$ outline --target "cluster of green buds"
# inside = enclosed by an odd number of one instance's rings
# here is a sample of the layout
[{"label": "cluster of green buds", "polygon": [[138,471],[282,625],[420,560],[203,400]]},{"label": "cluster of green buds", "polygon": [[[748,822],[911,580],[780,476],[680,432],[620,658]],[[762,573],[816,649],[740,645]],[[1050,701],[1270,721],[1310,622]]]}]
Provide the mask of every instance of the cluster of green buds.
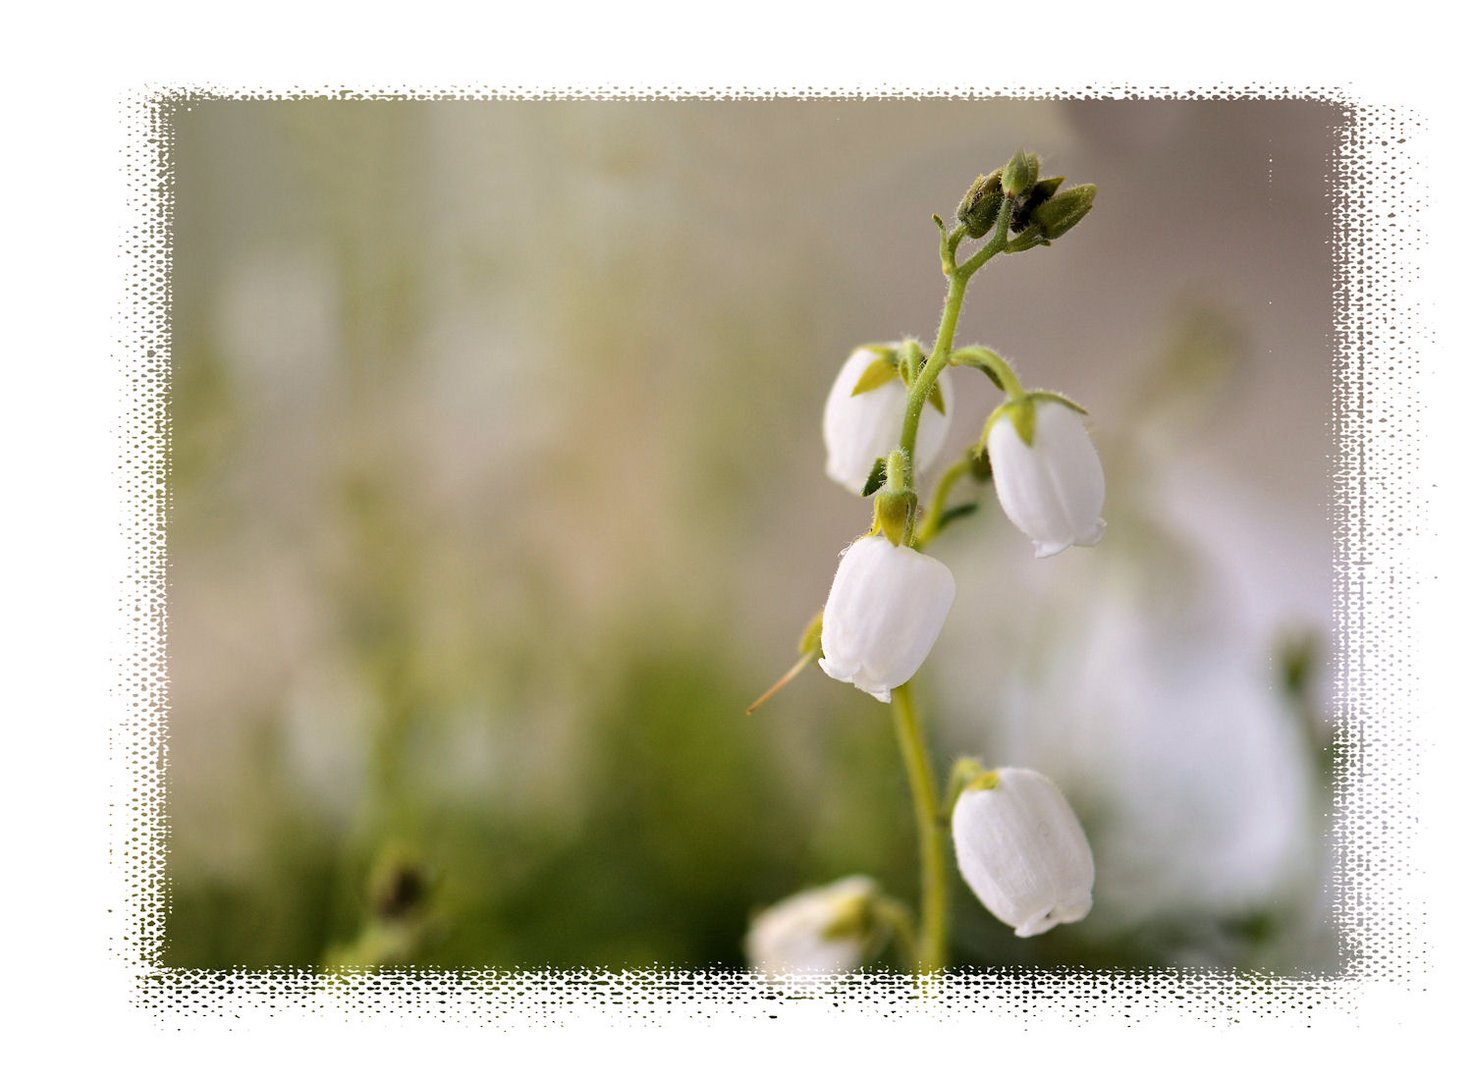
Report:
[{"label": "cluster of green buds", "polygon": [[1083,184],[1061,189],[1065,177],[1039,178],[1040,162],[1037,154],[1019,150],[1005,167],[979,176],[963,198],[957,209],[957,218],[971,238],[982,238],[993,231],[1006,199],[1014,205],[1008,229],[1014,236],[1006,250],[1011,253],[1050,243],[1082,221],[1092,207],[1096,192],[1095,184]]}]

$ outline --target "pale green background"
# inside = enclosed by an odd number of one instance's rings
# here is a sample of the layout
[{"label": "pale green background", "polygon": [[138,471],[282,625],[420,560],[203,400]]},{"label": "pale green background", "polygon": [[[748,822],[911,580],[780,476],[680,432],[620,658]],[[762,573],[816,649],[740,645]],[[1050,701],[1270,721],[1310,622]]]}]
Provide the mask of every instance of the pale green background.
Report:
[{"label": "pale green background", "polygon": [[[317,963],[361,932],[373,860],[408,858],[433,879],[414,961],[444,965],[737,964],[748,913],[801,887],[864,871],[910,899],[915,861],[909,805],[885,708],[813,671],[751,719],[743,707],[792,661],[795,636],[824,599],[839,549],[868,524],[868,508],[824,478],[819,414],[834,373],[855,343],[933,333],[943,291],[931,213],[949,214],[973,177],[1025,145],[1042,153],[1046,172],[1100,185],[1094,214],[1056,246],[1002,259],[977,277],[957,340],[990,344],[1013,360],[1025,380],[1087,403],[1109,482],[1104,545],[1037,563],[991,499],[932,549],[957,573],[959,598],[919,691],[941,760],[963,752],[1049,772],[1081,811],[1099,863],[1096,910],[1084,923],[1019,943],[957,887],[958,962],[1243,964],[1289,970],[1333,965],[1326,772],[1314,752],[1330,701],[1332,281],[1330,180],[1337,112],[1314,102],[801,102],[193,102],[174,117],[174,308],[169,609],[168,962],[207,966]],[[1283,634],[1306,632],[1320,643],[1308,718],[1280,693]],[[948,448],[959,454],[998,398],[984,378],[962,375]]]}]

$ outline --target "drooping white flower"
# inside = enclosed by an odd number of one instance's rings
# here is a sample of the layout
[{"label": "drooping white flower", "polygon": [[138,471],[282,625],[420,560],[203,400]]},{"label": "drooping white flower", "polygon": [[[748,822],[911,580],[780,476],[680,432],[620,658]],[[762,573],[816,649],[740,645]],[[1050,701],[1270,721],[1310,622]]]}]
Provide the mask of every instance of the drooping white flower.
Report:
[{"label": "drooping white flower", "polygon": [[1038,935],[1061,923],[1079,922],[1090,911],[1095,872],[1091,849],[1078,820],[1064,796],[1046,776],[1025,768],[1000,768],[961,794],[952,813],[952,835],[961,875],[984,906],[1021,937]]},{"label": "drooping white flower", "polygon": [[890,702],[892,690],[912,678],[926,658],[939,635],[955,595],[955,581],[949,569],[938,560],[905,546],[895,546],[882,536],[868,536],[856,541],[843,553],[823,613],[820,666],[830,677],[852,684],[883,702]]},{"label": "drooping white flower", "polygon": [[797,971],[836,973],[859,968],[875,939],[872,905],[879,892],[875,880],[858,874],[823,886],[802,891],[762,911],[754,918],[744,943],[750,965],[769,974]]},{"label": "drooping white flower", "polygon": [[[823,418],[823,432],[827,452],[826,473],[832,479],[855,494],[861,494],[877,458],[884,457],[899,446],[908,389],[899,376],[856,396],[852,391],[868,368],[881,356],[872,350],[861,348],[854,351],[843,365],[826,400]],[[924,470],[937,456],[949,428],[949,416],[932,408],[925,409],[917,434],[914,468]],[[942,370],[937,382],[944,401],[953,401],[950,370]]]},{"label": "drooping white flower", "polygon": [[1033,415],[1032,446],[1024,442],[1015,424],[1016,410],[1005,405],[989,428],[987,447],[999,501],[1009,520],[1034,541],[1037,558],[1055,555],[1072,545],[1093,546],[1101,540],[1106,523],[1100,516],[1104,500],[1104,477],[1099,458],[1078,413],[1058,401],[1045,399],[1029,402]]}]

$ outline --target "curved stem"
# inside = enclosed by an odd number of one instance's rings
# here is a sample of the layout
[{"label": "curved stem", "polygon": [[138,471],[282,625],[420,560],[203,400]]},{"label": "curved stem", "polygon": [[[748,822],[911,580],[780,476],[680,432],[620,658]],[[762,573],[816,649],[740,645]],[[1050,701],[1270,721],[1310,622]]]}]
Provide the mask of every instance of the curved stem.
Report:
[{"label": "curved stem", "polygon": [[966,456],[952,464],[938,480],[930,502],[922,519],[916,528],[911,546],[921,551],[937,533],[944,513],[946,500],[956,482],[971,470],[970,456]]},{"label": "curved stem", "polygon": [[1008,401],[1016,401],[1025,396],[1026,392],[1010,365],[1000,360],[993,367],[1003,385],[1003,389]]},{"label": "curved stem", "polygon": [[1008,231],[1013,209],[1013,200],[1006,198],[1002,206],[996,231],[986,245],[963,264],[948,272],[949,285],[936,338],[926,362],[909,389],[900,445],[908,461],[915,460],[915,446],[922,409],[941,371],[949,365],[951,349],[967,286],[971,276],[988,261],[1007,247]]},{"label": "curved stem", "polygon": [[937,794],[932,770],[911,691],[908,683],[892,690],[892,702],[897,734],[912,793],[920,854],[920,938],[917,954],[917,967],[920,972],[937,971],[945,966],[948,949],[948,914],[944,832],[940,824]]},{"label": "curved stem", "polygon": [[951,276],[935,343],[928,358],[919,375],[912,384],[907,400],[900,445],[909,460],[913,460],[921,413],[928,396],[941,371],[948,365],[950,350],[966,289],[968,279],[958,272]]},{"label": "curved stem", "polygon": [[900,902],[888,897],[882,897],[876,904],[876,913],[890,930],[896,944],[896,950],[900,955],[904,964],[914,970],[918,964],[917,941],[914,920],[908,908]]}]

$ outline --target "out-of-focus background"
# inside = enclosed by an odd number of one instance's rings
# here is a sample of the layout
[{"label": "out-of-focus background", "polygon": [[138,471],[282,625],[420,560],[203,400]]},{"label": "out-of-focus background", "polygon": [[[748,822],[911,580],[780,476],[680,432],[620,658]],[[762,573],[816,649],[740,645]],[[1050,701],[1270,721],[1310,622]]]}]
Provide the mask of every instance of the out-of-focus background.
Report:
[{"label": "out-of-focus background", "polygon": [[[856,343],[932,334],[943,295],[932,212],[949,216],[968,184],[1024,146],[1042,153],[1045,172],[1100,185],[1094,213],[1055,246],[997,260],[975,279],[957,341],[987,343],[1014,361],[1023,379],[1087,403],[1108,483],[1105,542],[1040,562],[983,490],[982,512],[951,527],[930,550],[955,571],[959,597],[918,690],[939,762],[966,753],[1049,773],[1081,813],[1098,865],[1095,911],[1082,923],[1020,942],[955,883],[957,963],[1236,965],[1289,972],[1335,965],[1329,843],[1331,239],[1328,178],[1337,111],[1308,102],[815,102],[190,102],[174,116],[174,320],[170,499],[167,964],[212,967],[404,961],[448,966],[737,965],[750,913],[801,888],[862,871],[911,900],[916,878],[911,811],[886,708],[812,669],[752,717],[743,708],[794,660],[796,637],[824,600],[840,549],[868,525],[868,506],[824,478],[819,416],[837,367]],[[989,382],[961,371],[948,448],[960,455],[998,399]]]}]

